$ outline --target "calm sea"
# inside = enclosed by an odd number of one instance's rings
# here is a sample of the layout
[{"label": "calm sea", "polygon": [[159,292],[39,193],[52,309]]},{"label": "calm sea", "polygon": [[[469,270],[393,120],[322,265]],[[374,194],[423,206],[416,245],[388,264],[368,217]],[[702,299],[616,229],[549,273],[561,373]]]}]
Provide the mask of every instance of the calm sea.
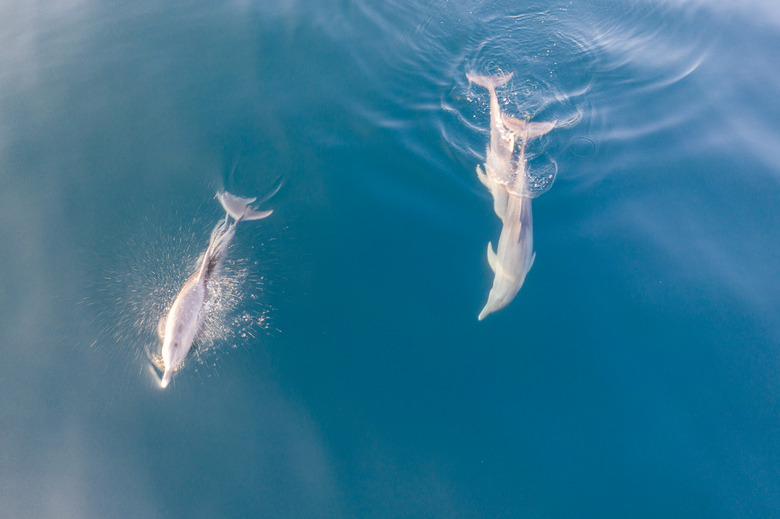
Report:
[{"label": "calm sea", "polygon": [[[771,518],[780,515],[780,67],[780,8],[774,0],[489,1],[461,0],[3,1],[0,8],[0,518]],[[501,232],[489,194],[475,176],[489,138],[488,94],[464,75],[514,72],[514,79],[498,93],[502,107],[513,116],[566,122],[534,144],[531,167],[558,173],[552,188],[533,201],[536,262],[511,305],[478,323],[492,279],[484,248]],[[280,181],[283,188],[261,207],[275,210],[269,219],[239,225],[202,340],[169,388],[161,390],[151,362],[158,353],[157,323],[207,245],[210,230],[223,215],[216,190],[263,198]]]}]

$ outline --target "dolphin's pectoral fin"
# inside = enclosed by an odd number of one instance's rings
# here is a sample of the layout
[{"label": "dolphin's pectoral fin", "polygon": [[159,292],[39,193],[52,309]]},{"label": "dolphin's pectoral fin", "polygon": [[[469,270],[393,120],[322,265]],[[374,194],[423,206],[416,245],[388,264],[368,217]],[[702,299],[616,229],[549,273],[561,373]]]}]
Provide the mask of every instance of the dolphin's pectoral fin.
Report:
[{"label": "dolphin's pectoral fin", "polygon": [[535,260],[536,254],[534,251],[528,262],[527,269],[526,267],[526,272],[530,271],[533,265]]},{"label": "dolphin's pectoral fin", "polygon": [[508,196],[505,189],[491,178],[480,165],[476,167],[478,178],[483,185],[488,188],[494,200],[494,210],[497,216],[503,221],[505,215],[508,202]]},{"label": "dolphin's pectoral fin", "polygon": [[157,334],[160,340],[164,340],[165,334],[166,315],[162,316],[158,322],[157,329]]},{"label": "dolphin's pectoral fin", "polygon": [[489,242],[487,246],[487,256],[489,265],[491,269],[495,274],[497,266],[497,261],[496,254],[493,249],[492,242]]},{"label": "dolphin's pectoral fin", "polygon": [[482,184],[489,188],[490,188],[489,180],[486,174],[480,165],[476,165],[476,170],[478,178]]},{"label": "dolphin's pectoral fin", "polygon": [[508,203],[508,194],[505,189],[495,185],[493,194],[494,200],[494,210],[503,223],[506,214]]}]

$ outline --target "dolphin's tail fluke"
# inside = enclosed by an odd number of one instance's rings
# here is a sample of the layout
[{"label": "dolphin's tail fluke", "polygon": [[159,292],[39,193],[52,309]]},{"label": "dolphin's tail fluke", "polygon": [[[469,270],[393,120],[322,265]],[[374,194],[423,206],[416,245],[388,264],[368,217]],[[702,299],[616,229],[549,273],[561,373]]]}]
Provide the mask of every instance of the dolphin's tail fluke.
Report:
[{"label": "dolphin's tail fluke", "polygon": [[466,73],[467,79],[472,82],[489,90],[494,90],[502,86],[512,79],[513,73],[503,75],[487,76],[479,75],[471,73]]},{"label": "dolphin's tail fluke", "polygon": [[245,198],[236,196],[225,191],[217,193],[217,197],[225,210],[235,221],[244,220],[260,220],[272,214],[273,210],[261,211],[257,211],[248,205],[255,202],[256,198]]},{"label": "dolphin's tail fluke", "polygon": [[[233,195],[223,190],[216,195],[227,214],[236,221],[230,226],[227,219],[218,222],[212,232],[210,242],[202,261],[198,276],[199,281],[207,279],[220,268],[222,261],[234,235],[237,223],[246,220],[258,220],[268,217],[273,211],[258,211],[249,206],[257,198],[244,198]],[[163,382],[168,385],[164,377]]]},{"label": "dolphin's tail fluke", "polygon": [[557,124],[557,120],[545,122],[532,122],[525,120],[519,119],[502,113],[502,120],[505,126],[515,133],[519,138],[528,140],[543,136],[553,130]]}]

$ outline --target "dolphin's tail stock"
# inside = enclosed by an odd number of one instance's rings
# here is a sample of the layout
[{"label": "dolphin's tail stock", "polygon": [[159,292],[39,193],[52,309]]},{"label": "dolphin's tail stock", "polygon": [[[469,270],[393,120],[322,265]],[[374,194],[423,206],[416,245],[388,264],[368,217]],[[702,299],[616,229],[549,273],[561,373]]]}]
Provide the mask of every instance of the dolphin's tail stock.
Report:
[{"label": "dolphin's tail stock", "polygon": [[236,223],[229,225],[227,218],[220,220],[215,226],[211,234],[209,245],[204,254],[198,276],[198,280],[203,281],[207,280],[220,268],[226,252],[235,234]]},{"label": "dolphin's tail stock", "polygon": [[513,72],[503,75],[486,76],[470,73],[466,73],[466,76],[469,81],[489,90],[494,90],[502,86],[512,79],[514,73]]}]

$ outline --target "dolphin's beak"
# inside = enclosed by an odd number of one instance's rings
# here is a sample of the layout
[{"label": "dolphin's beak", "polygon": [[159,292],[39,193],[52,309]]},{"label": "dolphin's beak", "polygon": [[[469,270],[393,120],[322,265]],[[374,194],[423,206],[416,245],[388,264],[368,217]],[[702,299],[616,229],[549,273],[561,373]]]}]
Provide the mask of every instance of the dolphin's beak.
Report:
[{"label": "dolphin's beak", "polygon": [[491,288],[491,290],[488,297],[488,301],[478,316],[478,320],[481,321],[490,314],[496,311],[502,307],[495,303],[494,292]]},{"label": "dolphin's beak", "polygon": [[171,378],[171,374],[172,374],[170,370],[166,370],[164,373],[160,383],[161,388],[165,388],[167,387],[169,383]]}]

